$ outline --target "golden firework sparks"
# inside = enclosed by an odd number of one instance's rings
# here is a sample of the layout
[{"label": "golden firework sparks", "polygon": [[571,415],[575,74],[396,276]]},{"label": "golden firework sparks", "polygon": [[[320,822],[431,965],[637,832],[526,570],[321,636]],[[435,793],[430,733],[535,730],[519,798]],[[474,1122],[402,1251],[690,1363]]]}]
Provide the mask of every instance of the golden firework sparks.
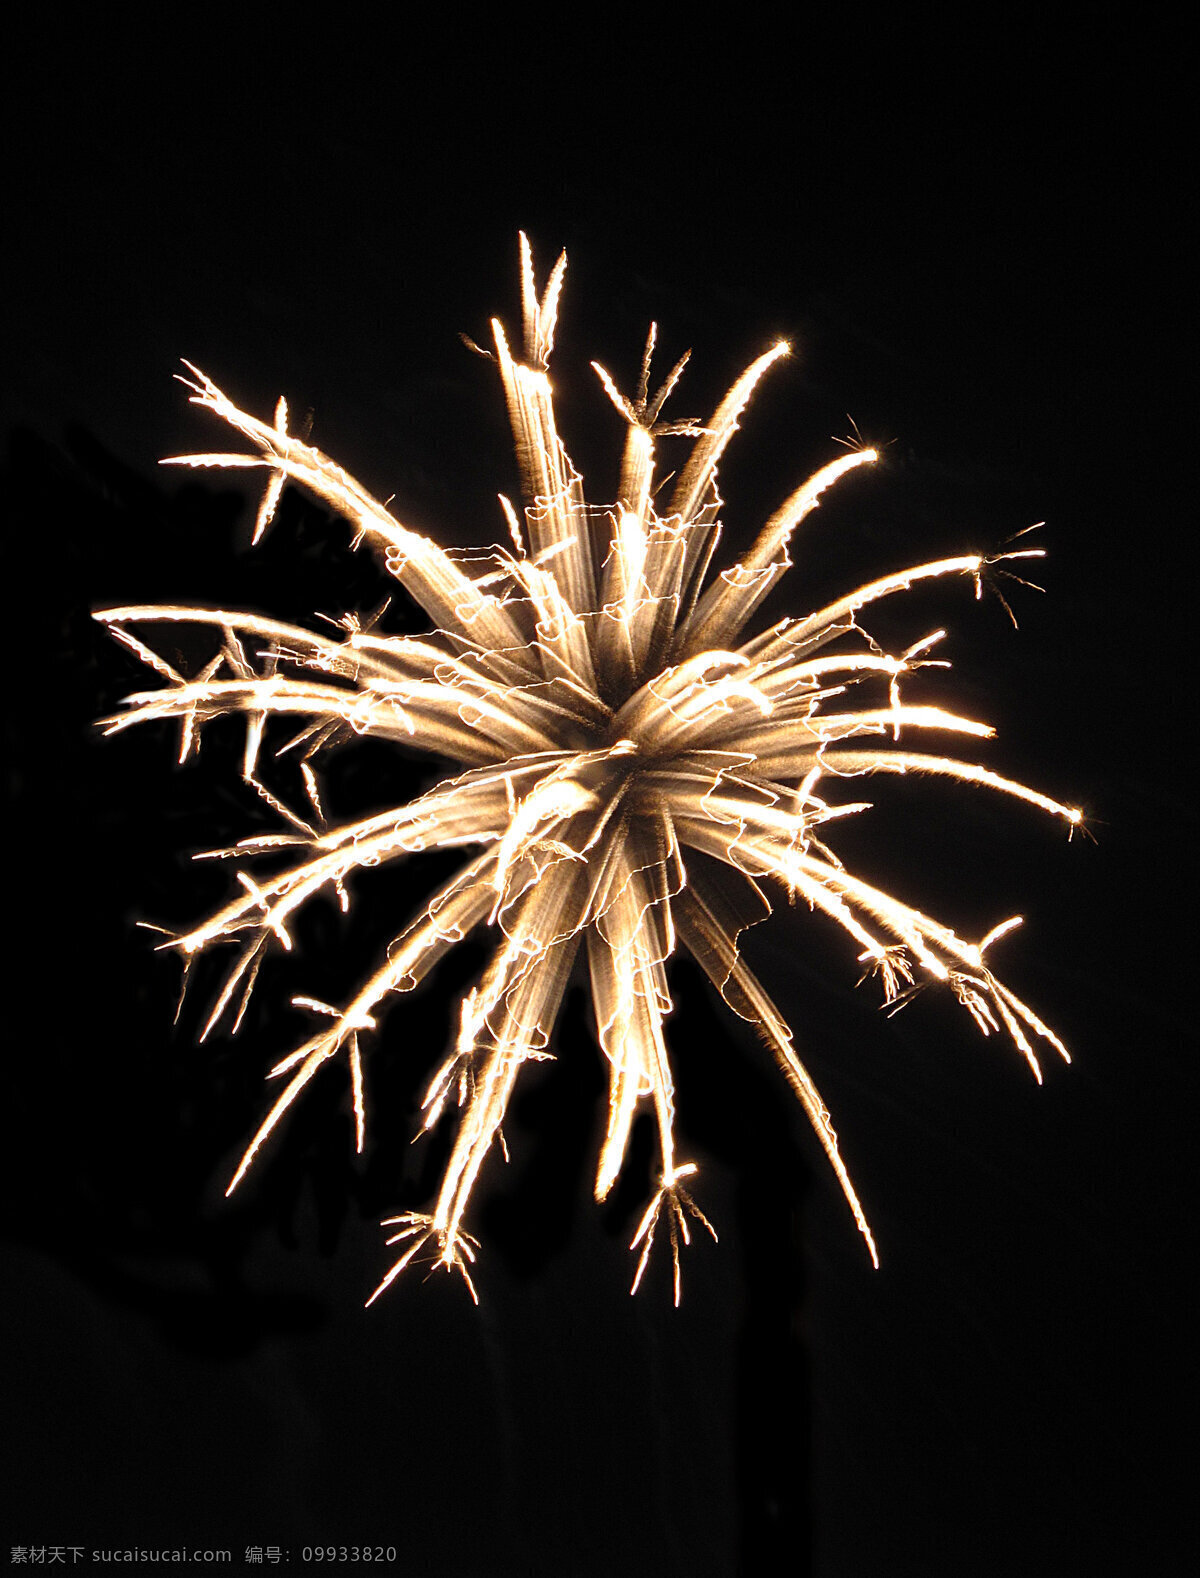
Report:
[{"label": "golden firework sparks", "polygon": [[[840,1153],[828,1110],[795,1050],[791,1030],[739,952],[740,933],[769,912],[768,890],[782,889],[842,927],[892,1003],[927,981],[945,982],[985,1034],[1004,1029],[1040,1079],[1035,1039],[1068,1056],[1060,1039],[991,972],[985,954],[1018,916],[973,942],[846,870],[824,840],[825,824],[868,808],[823,798],[832,783],[879,774],[934,774],[1009,794],[1078,827],[1082,813],[972,761],[900,746],[911,733],[989,737],[988,725],[900,697],[903,678],[926,664],[940,631],[895,656],[882,652],[857,623],[861,610],[920,581],[964,575],[979,589],[993,556],[963,554],[885,576],[808,615],[748,635],[750,619],[789,566],[791,537],[828,488],[878,457],[861,446],[826,465],[776,509],[743,559],[709,576],[719,537],[718,465],[758,381],[789,349],[781,342],[751,364],[705,424],[659,420],[686,356],[651,395],[652,327],[633,399],[593,364],[626,429],[618,500],[593,507],[558,435],[548,370],[566,254],[538,296],[529,244],[521,235],[522,342],[515,354],[499,321],[491,326],[525,491],[523,511],[500,497],[512,546],[459,559],[403,524],[330,459],[289,433],[284,399],[269,425],[245,413],[189,363],[191,398],[249,440],[253,453],[201,453],[165,463],[266,471],[253,539],[262,538],[287,481],[298,483],[344,516],[433,622],[424,638],[384,636],[347,613],[335,637],[255,615],[195,607],[113,607],[96,615],[166,686],[130,695],[106,731],[169,718],[181,726],[180,760],[194,751],[202,724],[228,713],[245,718],[244,776],[287,828],[214,853],[237,861],[235,897],[208,921],[166,943],[188,962],[217,942],[238,950],[203,1034],[231,1011],[237,1028],[267,952],[293,946],[288,925],[313,895],[332,889],[344,908],[357,873],[437,846],[477,851],[392,942],[350,1003],[295,999],[319,1018],[314,1034],[270,1071],[283,1085],[228,1184],[232,1193],[290,1106],[322,1066],[344,1057],[350,1074],[358,1150],[364,1146],[367,1103],[362,1051],[389,1006],[474,928],[491,928],[491,961],[462,1002],[456,1042],[427,1089],[425,1128],[456,1099],[459,1127],[433,1211],[388,1219],[401,1253],[372,1298],[418,1258],[459,1270],[469,1289],[477,1242],[463,1227],[470,1198],[524,1064],[545,1057],[565,987],[583,958],[610,1083],[595,1192],[603,1200],[619,1175],[636,1112],[648,1102],[658,1125],[660,1181],[634,1236],[639,1284],[659,1223],[666,1222],[679,1301],[679,1250],[695,1222],[717,1236],[690,1194],[696,1167],[676,1154],[673,1077],[663,1028],[672,1006],[666,969],[678,945],[691,952],[734,1012],[757,1027],[811,1121],[876,1264],[875,1243]],[[460,769],[411,803],[342,825],[327,824],[312,764],[322,752],[361,733],[425,749]],[[267,725],[278,717],[302,724],[281,750],[299,749],[307,807],[288,806],[258,776]],[[129,628],[173,623],[209,627],[218,650],[196,675],[185,677]],[[663,514],[656,512],[655,441],[672,435],[692,442]],[[256,877],[245,866],[282,851],[283,869]]]}]

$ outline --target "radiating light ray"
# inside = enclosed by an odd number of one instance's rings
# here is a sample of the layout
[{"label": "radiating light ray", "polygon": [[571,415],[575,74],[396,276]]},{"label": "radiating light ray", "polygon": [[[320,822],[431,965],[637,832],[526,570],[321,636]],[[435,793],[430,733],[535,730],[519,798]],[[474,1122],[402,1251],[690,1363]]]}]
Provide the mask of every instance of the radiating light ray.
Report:
[{"label": "radiating light ray", "polygon": [[[627,397],[601,365],[592,364],[626,431],[617,500],[593,507],[558,433],[549,370],[566,261],[563,254],[539,295],[530,246],[522,234],[520,339],[492,320],[493,345],[521,471],[522,509],[500,494],[508,545],[454,554],[406,527],[335,463],[291,433],[282,397],[269,424],[246,413],[189,363],[191,400],[246,439],[254,452],[178,456],[169,464],[266,471],[253,541],[270,527],[284,485],[293,481],[338,510],[434,622],[428,636],[390,636],[376,628],[380,615],[341,614],[325,633],[225,608],[131,605],[95,614],[162,686],[130,694],[106,731],[162,721],[179,726],[181,762],[196,754],[204,728],[224,716],[243,720],[242,777],[285,827],[205,854],[234,861],[237,894],[210,919],[161,943],[189,963],[219,942],[237,951],[201,1036],[232,1012],[236,1031],[268,957],[293,946],[293,920],[323,890],[346,909],[376,867],[436,848],[465,848],[469,861],[397,934],[347,1004],[297,995],[293,1005],[318,1016],[319,1028],[270,1070],[283,1084],[231,1178],[236,1189],[290,1108],[327,1064],[345,1058],[358,1151],[370,1133],[371,1064],[392,1006],[474,929],[493,941],[488,965],[460,1003],[458,1037],[427,1085],[424,1128],[443,1122],[457,1097],[454,1139],[433,1209],[387,1219],[399,1255],[368,1302],[416,1262],[460,1273],[473,1299],[477,1241],[463,1225],[491,1150],[506,1152],[502,1124],[523,1066],[546,1057],[563,995],[578,965],[585,968],[610,1090],[594,1191],[603,1200],[619,1177],[636,1114],[653,1112],[659,1147],[659,1182],[632,1238],[639,1286],[660,1225],[671,1243],[675,1303],[680,1297],[680,1256],[695,1223],[717,1234],[692,1197],[695,1163],[679,1161],[667,1024],[673,1007],[667,972],[678,947],[692,953],[732,1011],[757,1027],[814,1129],[876,1265],[878,1252],[825,1103],[795,1049],[791,1029],[741,955],[741,933],[769,913],[768,886],[842,930],[894,1009],[931,983],[949,990],[984,1034],[1005,1033],[1040,1081],[1036,1040],[1069,1057],[1062,1040],[994,974],[985,956],[1021,919],[999,921],[976,943],[847,869],[818,832],[870,804],[822,797],[846,779],[935,775],[1016,798],[1077,828],[1081,812],[982,764],[909,748],[912,730],[988,740],[989,725],[902,695],[912,673],[949,664],[927,656],[945,632],[924,636],[896,656],[881,651],[856,622],[865,608],[923,582],[966,575],[980,596],[987,575],[1009,559],[1041,557],[1040,548],[965,554],[890,572],[813,612],[747,636],[747,622],[790,565],[793,536],[827,490],[876,459],[858,444],[791,493],[740,559],[712,574],[720,535],[717,469],[760,379],[789,349],[782,341],[752,362],[706,422],[661,420],[688,356],[650,393],[656,326],[648,333],[635,395]],[[407,804],[339,823],[324,803],[313,764],[324,752],[364,735],[431,752],[454,766],[434,788]],[[208,634],[216,650],[190,674],[143,636],[185,625]],[[689,443],[663,518],[654,509],[658,441]],[[295,765],[301,810],[266,781],[268,752]]]}]

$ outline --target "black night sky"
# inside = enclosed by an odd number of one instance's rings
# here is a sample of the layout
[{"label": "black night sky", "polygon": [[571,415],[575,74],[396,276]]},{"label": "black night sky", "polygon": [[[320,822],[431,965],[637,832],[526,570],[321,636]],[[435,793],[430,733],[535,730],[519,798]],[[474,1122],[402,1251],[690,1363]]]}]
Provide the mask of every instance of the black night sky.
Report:
[{"label": "black night sky", "polygon": [[[1078,27],[1021,24],[997,7],[940,33],[918,21],[698,20],[615,13],[542,30],[533,13],[479,29],[463,17],[269,22],[252,6],[228,21],[22,26],[9,62],[3,367],[9,982],[5,988],[5,1294],[11,1546],[158,1547],[247,1547],[395,1546],[398,1574],[929,1577],[1192,1571],[1193,1168],[1197,1080],[1190,994],[1195,797],[1183,786],[1194,609],[1194,397],[1183,261],[1189,224],[1182,42],[1102,6]],[[648,321],[659,322],[661,368],[694,347],[673,414],[705,416],[743,367],[782,334],[795,354],[761,386],[721,471],[732,550],[855,427],[885,458],[807,523],[774,613],[805,610],[886,570],[1004,541],[1043,520],[1042,593],[1007,583],[1013,613],[957,582],[889,604],[868,626],[892,651],[945,624],[948,701],[999,729],[985,761],[1089,812],[1095,843],[988,795],[878,781],[872,815],[836,831],[843,859],[967,933],[1023,913],[995,962],[1073,1049],[1038,1089],[1018,1054],[931,991],[888,1019],[841,936],[786,902],[748,944],[830,1106],[882,1253],[875,1273],[816,1143],[766,1054],[683,964],[672,1022],[682,1149],[700,1164],[699,1200],[721,1235],[686,1252],[682,1309],[672,1309],[665,1254],[631,1301],[628,1242],[652,1183],[651,1131],[636,1129],[626,1185],[600,1209],[589,1198],[605,1095],[585,997],[572,991],[548,1062],[529,1072],[506,1130],[512,1162],[489,1164],[475,1198],[480,1309],[449,1278],[409,1279],[364,1313],[386,1258],[379,1218],[431,1199],[448,1139],[409,1144],[422,1093],[480,957],[468,948],[391,1014],[368,1069],[376,1132],[355,1159],[344,1075],[320,1079],[231,1203],[221,1189],[265,1106],[264,1072],[307,1031],[291,994],[337,999],[447,868],[439,855],[359,884],[349,917],[321,901],[298,931],[297,957],[267,969],[240,1035],[195,1043],[217,977],[200,973],[173,1027],[179,967],[136,922],[182,927],[221,903],[230,873],[189,856],[273,825],[239,777],[240,732],[212,728],[199,764],[178,768],[165,730],[102,740],[92,723],[145,677],[89,617],[107,603],[193,601],[305,620],[381,602],[386,577],[321,507],[289,495],[268,540],[250,551],[251,493],[235,476],[159,470],[159,456],[225,445],[171,377],[184,355],[262,416],[283,391],[320,448],[445,545],[495,540],[515,477],[498,379],[459,339],[517,319],[517,229],[545,271],[564,245],[570,258],[553,370],[563,436],[598,502],[615,490],[620,426],[587,362],[633,384]],[[368,746],[329,764],[334,810],[376,809],[430,782],[428,765]],[[422,628],[401,596],[389,628]]]}]

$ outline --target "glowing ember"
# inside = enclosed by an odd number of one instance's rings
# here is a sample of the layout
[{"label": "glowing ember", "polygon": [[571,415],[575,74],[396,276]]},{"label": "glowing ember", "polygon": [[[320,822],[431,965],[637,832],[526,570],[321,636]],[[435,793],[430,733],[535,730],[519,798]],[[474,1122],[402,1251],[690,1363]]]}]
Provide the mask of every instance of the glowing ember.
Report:
[{"label": "glowing ember", "polygon": [[[275,876],[236,871],[239,893],[215,917],[167,943],[187,962],[214,943],[232,940],[239,951],[203,1033],[234,1005],[235,1030],[270,947],[290,948],[289,921],[314,894],[331,887],[347,907],[349,878],[382,862],[453,844],[480,851],[388,945],[380,964],[345,1007],[293,998],[319,1017],[314,1034],[271,1071],[285,1083],[228,1185],[235,1188],[286,1111],[324,1063],[348,1060],[360,1151],[366,1127],[362,1045],[395,995],[411,990],[445,952],[479,925],[494,928],[492,961],[462,1003],[457,1041],[427,1090],[426,1129],[454,1096],[462,1113],[435,1209],[389,1219],[403,1251],[373,1297],[418,1257],[467,1273],[478,1243],[463,1228],[469,1199],[524,1063],[544,1057],[571,970],[585,957],[611,1092],[594,1193],[603,1200],[618,1176],[638,1106],[649,1100],[657,1121],[662,1175],[635,1237],[638,1286],[660,1221],[670,1234],[679,1302],[679,1245],[695,1221],[717,1236],[684,1187],[697,1170],[675,1153],[672,1075],[663,1030],[672,1005],[665,970],[678,942],[694,955],[734,1012],[757,1026],[810,1119],[876,1263],[874,1240],[840,1155],[828,1111],[793,1047],[791,1031],[739,954],[739,933],[770,910],[761,882],[782,888],[844,929],[892,1002],[922,979],[945,982],[985,1034],[1003,1027],[1040,1079],[1033,1037],[1068,1055],[1052,1031],[992,974],[984,955],[1015,917],[974,943],[846,871],[823,840],[827,822],[868,809],[822,798],[830,783],[879,773],[936,774],[1010,794],[1078,826],[1081,813],[967,760],[898,747],[909,730],[988,737],[987,725],[900,699],[902,677],[925,664],[942,631],[886,656],[856,623],[863,607],[925,579],[966,575],[977,589],[993,559],[972,553],[886,576],[813,613],[747,636],[747,623],[788,566],[791,535],[829,486],[877,457],[863,448],[831,462],[778,508],[742,561],[708,578],[719,533],[717,466],[758,380],[788,349],[780,343],[748,367],[707,424],[659,421],[686,357],[651,396],[652,327],[635,399],[625,398],[602,367],[595,370],[627,427],[618,503],[592,507],[558,437],[547,370],[566,258],[561,256],[539,300],[525,236],[521,236],[523,344],[515,359],[499,321],[491,324],[526,496],[523,514],[501,497],[512,545],[466,562],[409,530],[325,455],[289,435],[283,399],[270,426],[244,413],[195,368],[192,399],[243,434],[256,453],[188,455],[166,463],[267,471],[254,540],[268,527],[285,481],[298,482],[347,518],[437,627],[425,638],[381,636],[346,613],[338,639],[261,617],[204,608],[123,607],[96,614],[166,685],[129,696],[107,732],[164,718],[179,722],[184,761],[208,719],[239,712],[247,722],[243,775],[287,827],[218,852],[239,862],[300,849]],[[414,802],[350,824],[327,825],[312,764],[322,751],[358,733],[420,746],[462,769]],[[284,749],[299,749],[309,806],[289,807],[258,778],[265,727],[276,716],[303,721]],[[167,621],[212,628],[217,651],[196,676],[183,676],[128,629]],[[672,434],[692,441],[663,516],[655,513],[655,440]]]}]

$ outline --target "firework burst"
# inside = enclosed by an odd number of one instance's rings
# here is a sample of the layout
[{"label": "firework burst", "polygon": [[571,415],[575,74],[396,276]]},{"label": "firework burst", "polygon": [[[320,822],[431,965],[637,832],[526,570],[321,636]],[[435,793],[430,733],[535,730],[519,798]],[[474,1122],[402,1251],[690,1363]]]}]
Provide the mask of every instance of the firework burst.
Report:
[{"label": "firework burst", "polygon": [[[292,920],[316,893],[333,891],[344,909],[360,872],[428,849],[462,846],[470,860],[393,939],[352,1000],[340,1007],[296,997],[314,1016],[314,1033],[270,1071],[283,1085],[228,1185],[235,1189],[282,1118],[323,1065],[346,1060],[360,1151],[367,1126],[364,1051],[389,1008],[474,928],[490,928],[491,960],[461,1004],[457,1037],[424,1098],[426,1130],[456,1101],[457,1131],[434,1209],[388,1220],[399,1255],[372,1298],[419,1259],[468,1273],[478,1247],[463,1220],[523,1065],[544,1057],[571,972],[585,969],[610,1086],[594,1193],[603,1200],[619,1175],[635,1115],[649,1104],[659,1133],[660,1181],[635,1234],[637,1288],[659,1228],[671,1242],[678,1303],[680,1245],[696,1226],[714,1231],[690,1195],[696,1167],[676,1153],[672,1073],[663,1029],[671,1008],[666,969],[678,946],[690,951],[734,1012],[755,1025],[810,1120],[876,1263],[876,1248],[822,1099],[795,1051],[791,1030],[739,952],[740,933],[769,912],[768,892],[781,890],[841,927],[891,1003],[926,981],[946,984],[985,1033],[1006,1032],[1039,1078],[1035,1039],[1068,1056],[1057,1036],[991,972],[985,955],[1016,917],[974,943],[846,870],[826,843],[827,824],[868,808],[824,797],[850,780],[881,774],[933,774],[1018,797],[1076,827],[1080,813],[968,759],[908,747],[912,735],[990,736],[986,724],[901,698],[904,677],[927,663],[941,631],[889,656],[859,626],[860,611],[921,581],[966,576],[978,590],[993,558],[964,554],[884,576],[809,614],[748,634],[753,615],[788,567],[791,536],[829,487],[877,458],[864,447],[839,456],[783,501],[742,559],[710,576],[719,534],[718,465],[757,382],[788,348],[780,343],[752,362],[705,424],[660,419],[687,357],[651,393],[652,327],[632,398],[594,367],[626,430],[617,503],[592,506],[558,436],[548,374],[565,254],[538,295],[529,245],[521,236],[523,339],[512,349],[499,321],[490,326],[522,473],[523,508],[500,497],[512,546],[458,556],[406,527],[331,460],[290,433],[283,399],[271,424],[247,415],[189,363],[191,399],[247,439],[253,452],[189,454],[167,464],[266,471],[254,541],[268,528],[285,482],[297,483],[341,513],[433,622],[423,638],[386,636],[348,612],[333,636],[249,614],[199,607],[118,607],[96,615],[165,685],[129,696],[107,732],[165,719],[179,725],[181,762],[196,750],[202,724],[229,713],[245,719],[243,776],[278,816],[281,830],[216,852],[236,862],[236,896],[202,925],[165,943],[188,963],[215,943],[232,943],[236,955],[203,1033],[229,1013],[236,1029],[268,952],[292,947]],[[435,754],[455,770],[415,801],[348,824],[327,822],[313,765],[324,751],[363,733]],[[300,727],[280,749],[296,752],[308,802],[290,806],[259,777],[266,730],[277,719]],[[164,623],[208,628],[214,655],[198,672],[186,676],[133,632]],[[670,436],[691,442],[661,515],[655,442]]]}]

